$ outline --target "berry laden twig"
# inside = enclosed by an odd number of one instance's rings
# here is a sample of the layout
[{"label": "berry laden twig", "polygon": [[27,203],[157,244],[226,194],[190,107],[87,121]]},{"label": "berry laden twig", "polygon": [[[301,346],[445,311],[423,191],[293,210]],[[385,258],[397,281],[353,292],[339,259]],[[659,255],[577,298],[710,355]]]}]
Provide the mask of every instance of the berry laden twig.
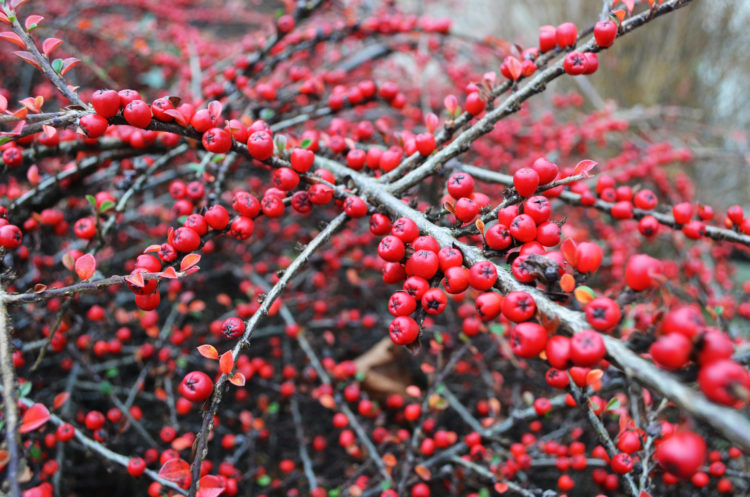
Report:
[{"label": "berry laden twig", "polygon": [[8,473],[11,495],[15,497],[21,497],[21,492],[18,479],[18,475],[23,463],[18,443],[18,414],[16,400],[16,378],[12,360],[11,331],[8,320],[8,314],[5,300],[5,291],[0,287],[0,370],[2,377],[4,411],[5,431],[5,437],[8,453]]}]

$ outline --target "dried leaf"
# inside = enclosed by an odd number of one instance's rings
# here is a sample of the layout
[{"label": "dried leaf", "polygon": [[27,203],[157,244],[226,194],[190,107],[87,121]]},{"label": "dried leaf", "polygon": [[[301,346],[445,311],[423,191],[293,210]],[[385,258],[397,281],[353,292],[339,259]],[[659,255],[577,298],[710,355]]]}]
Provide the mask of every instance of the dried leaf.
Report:
[{"label": "dried leaf", "polygon": [[30,111],[34,113],[39,113],[41,110],[41,106],[43,103],[43,97],[41,100],[41,105],[39,100],[40,96],[36,98],[28,97],[20,101],[21,105],[22,105]]},{"label": "dried leaf", "polygon": [[46,290],[48,286],[40,283],[38,283],[34,286],[33,291],[35,293],[40,293]]},{"label": "dried leaf", "polygon": [[21,425],[18,431],[21,433],[27,433],[36,430],[48,422],[51,416],[47,407],[40,403],[36,403],[27,410],[24,414]]},{"label": "dried leaf", "polygon": [[218,101],[213,100],[215,101],[210,102],[208,106],[209,113],[215,118],[218,119],[221,115],[223,108],[222,104]]},{"label": "dried leaf", "polygon": [[53,401],[53,408],[56,410],[63,406],[68,400],[70,396],[70,392],[63,392],[57,395],[56,395]]},{"label": "dried leaf", "polygon": [[475,223],[475,225],[482,236],[484,236],[485,230],[485,224],[481,219],[477,219]]},{"label": "dried leaf", "polygon": [[219,360],[219,367],[221,372],[228,375],[230,374],[234,366],[234,359],[232,351],[229,350],[222,354]]},{"label": "dried leaf", "polygon": [[202,356],[208,359],[218,359],[219,355],[217,349],[213,346],[209,344],[205,344],[197,347],[197,349]]},{"label": "dried leaf", "polygon": [[5,40],[15,44],[21,48],[26,48],[26,45],[19,35],[11,31],[0,32],[0,38],[5,39]]},{"label": "dried leaf", "polygon": [[190,253],[185,256],[182,260],[180,266],[180,270],[181,272],[185,271],[199,262],[201,258],[200,254]]},{"label": "dried leaf", "polygon": [[187,127],[189,123],[182,114],[182,113],[175,109],[168,109],[163,113],[170,116],[174,119],[176,123],[183,127]]},{"label": "dried leaf", "polygon": [[158,473],[158,476],[169,481],[176,482],[180,481],[189,476],[189,464],[185,461],[179,458],[175,458],[166,462],[161,468]]},{"label": "dried leaf", "polygon": [[52,51],[63,43],[63,40],[56,38],[48,38],[43,41],[42,48],[44,55],[48,56]]},{"label": "dried leaf", "polygon": [[96,260],[92,254],[85,254],[77,259],[75,263],[75,271],[78,276],[81,280],[88,280],[94,273],[96,269]]}]

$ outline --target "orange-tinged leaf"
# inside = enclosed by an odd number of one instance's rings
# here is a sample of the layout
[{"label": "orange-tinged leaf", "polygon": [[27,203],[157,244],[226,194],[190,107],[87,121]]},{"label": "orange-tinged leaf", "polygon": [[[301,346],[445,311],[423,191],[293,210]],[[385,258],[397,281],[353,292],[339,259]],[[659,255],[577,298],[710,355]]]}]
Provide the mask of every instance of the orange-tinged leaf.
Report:
[{"label": "orange-tinged leaf", "polygon": [[188,436],[182,436],[173,440],[171,444],[172,449],[179,452],[188,448],[192,447],[193,443],[192,437]]},{"label": "orange-tinged leaf", "polygon": [[205,304],[206,303],[201,300],[196,300],[191,302],[188,306],[188,311],[195,313],[201,312],[205,310],[206,306]]},{"label": "orange-tinged leaf", "polygon": [[426,467],[422,465],[418,465],[414,468],[414,472],[422,479],[428,482],[431,478],[431,474],[430,470]]},{"label": "orange-tinged leaf", "polygon": [[508,56],[504,59],[504,63],[508,70],[513,81],[517,81],[522,74],[523,68],[522,64],[516,57],[512,56]]},{"label": "orange-tinged leaf", "polygon": [[0,113],[5,113],[7,110],[7,99],[2,95],[0,95]]},{"label": "orange-tinged leaf", "polygon": [[24,25],[27,30],[29,30],[38,25],[44,18],[43,16],[37,15],[30,15],[30,16],[26,18]]},{"label": "orange-tinged leaf", "polygon": [[11,23],[7,16],[1,11],[0,12],[0,22],[6,23],[6,24],[10,25]]},{"label": "orange-tinged leaf", "polygon": [[229,380],[233,385],[240,387],[244,386],[246,382],[246,379],[244,375],[240,372],[235,372],[235,374],[230,377]]},{"label": "orange-tinged leaf", "polygon": [[160,274],[161,277],[170,279],[174,279],[178,278],[178,276],[174,268],[170,266],[171,267],[168,267],[163,271]]},{"label": "orange-tinged leaf", "polygon": [[566,239],[561,246],[561,252],[565,260],[572,266],[576,267],[577,257],[577,245],[574,240],[570,239]]},{"label": "orange-tinged leaf", "polygon": [[414,385],[409,385],[406,389],[406,393],[412,397],[417,398],[421,397],[421,390],[418,386]]},{"label": "orange-tinged leaf", "polygon": [[325,407],[329,409],[331,409],[335,408],[336,404],[335,400],[333,396],[326,394],[328,395],[322,395],[319,399],[320,404]]},{"label": "orange-tinged leaf", "polygon": [[593,369],[589,371],[586,377],[586,384],[591,387],[595,391],[599,391],[602,385],[601,380],[604,372],[600,369]]},{"label": "orange-tinged leaf", "polygon": [[587,286],[580,286],[576,288],[574,294],[575,298],[583,305],[590,303],[595,297],[593,290]]},{"label": "orange-tinged leaf", "polygon": [[92,254],[85,254],[78,258],[75,263],[75,271],[78,276],[81,280],[88,280],[94,273],[96,269],[96,260]]},{"label": "orange-tinged leaf", "polygon": [[154,392],[154,396],[159,400],[164,401],[166,401],[168,397],[166,391],[162,388],[156,388]]},{"label": "orange-tinged leaf", "polygon": [[509,487],[507,483],[503,482],[496,482],[494,486],[494,490],[498,493],[502,494],[506,492],[507,491]]},{"label": "orange-tinged leaf", "polygon": [[42,70],[37,60],[33,54],[27,51],[14,51],[13,54],[22,59],[36,68]]},{"label": "orange-tinged leaf", "polygon": [[62,39],[54,38],[48,38],[44,40],[42,45],[43,53],[48,56],[52,51],[63,43]]},{"label": "orange-tinged leaf", "polygon": [[4,39],[9,42],[13,43],[22,48],[26,48],[26,45],[19,35],[11,31],[0,32],[0,38]]},{"label": "orange-tinged leaf", "polygon": [[200,267],[198,266],[192,266],[185,271],[185,274],[188,275],[192,274],[200,270]]},{"label": "orange-tinged leaf", "polygon": [[70,392],[63,392],[57,395],[56,395],[53,401],[53,408],[56,410],[63,406],[68,400],[70,396]]},{"label": "orange-tinged leaf", "polygon": [[9,462],[10,458],[8,451],[0,449],[0,468],[4,468],[5,466]]},{"label": "orange-tinged leaf", "polygon": [[40,403],[36,403],[25,412],[19,430],[20,433],[27,433],[36,430],[48,422],[51,416],[47,407]]},{"label": "orange-tinged leaf", "polygon": [[475,223],[475,225],[482,236],[484,235],[485,231],[485,226],[484,222],[480,219],[477,219]]},{"label": "orange-tinged leaf", "polygon": [[620,24],[622,23],[626,15],[626,13],[623,9],[619,9],[613,12],[614,14],[618,19]]},{"label": "orange-tinged leaf", "polygon": [[200,261],[201,257],[199,254],[191,253],[185,256],[182,260],[180,266],[180,272],[184,271],[198,263]]},{"label": "orange-tinged leaf", "polygon": [[202,356],[208,359],[218,359],[219,357],[217,349],[213,346],[209,344],[205,344],[197,347],[197,349]]},{"label": "orange-tinged leaf", "polygon": [[149,245],[144,251],[144,253],[155,252],[159,252],[157,251],[161,250],[161,245],[155,244],[151,244],[153,245]]},{"label": "orange-tinged leaf", "polygon": [[216,497],[223,493],[225,489],[224,479],[218,477],[213,475],[205,475],[199,479],[199,487],[196,494],[196,497]]},{"label": "orange-tinged leaf", "polygon": [[69,58],[63,59],[63,64],[62,68],[59,75],[63,76],[71,69],[81,61],[78,58],[70,57]]},{"label": "orange-tinged leaf", "polygon": [[161,468],[157,474],[162,478],[173,482],[177,482],[188,476],[190,468],[187,462],[179,458],[175,458],[166,462]]},{"label": "orange-tinged leaf", "polygon": [[20,6],[27,2],[29,0],[11,0],[10,4],[12,9],[15,10]]},{"label": "orange-tinged leaf", "polygon": [[590,171],[598,164],[596,161],[590,160],[583,160],[578,163],[574,169],[573,174],[576,176],[581,175],[586,178],[591,177]]},{"label": "orange-tinged leaf", "polygon": [[182,113],[175,109],[170,109],[165,111],[165,114],[170,116],[181,126],[186,127],[189,123],[182,114]]},{"label": "orange-tinged leaf", "polygon": [[575,280],[573,276],[569,273],[565,273],[560,280],[560,287],[564,292],[569,293],[574,290],[575,286]]},{"label": "orange-tinged leaf", "polygon": [[134,286],[141,288],[145,286],[145,282],[144,280],[143,273],[135,273],[126,277],[125,276],[125,280]]},{"label": "orange-tinged leaf", "polygon": [[427,374],[431,374],[435,371],[435,367],[433,365],[426,363],[422,363],[421,365],[421,369],[423,373]]},{"label": "orange-tinged leaf", "polygon": [[628,11],[628,13],[632,13],[632,12],[634,8],[635,0],[615,0],[615,2],[613,2],[613,6],[619,2],[623,3],[626,7]]},{"label": "orange-tinged leaf", "polygon": [[217,295],[216,300],[220,305],[226,306],[230,306],[232,303],[231,298],[228,294],[224,293],[222,293]]},{"label": "orange-tinged leaf", "polygon": [[62,262],[65,268],[69,270],[73,270],[75,263],[74,255],[73,255],[70,250],[63,255]]},{"label": "orange-tinged leaf", "polygon": [[[41,110],[40,101],[36,98],[28,97],[20,101],[21,104],[30,111],[34,113],[39,113]],[[43,97],[41,102],[43,104]]]},{"label": "orange-tinged leaf", "polygon": [[48,286],[40,283],[36,283],[33,289],[34,294],[35,293],[40,293],[46,290]]},{"label": "orange-tinged leaf", "polygon": [[382,458],[383,462],[386,466],[387,467],[395,467],[397,463],[398,462],[396,457],[391,453],[386,453]]},{"label": "orange-tinged leaf", "polygon": [[53,137],[57,134],[57,130],[53,127],[46,124],[42,126],[44,133],[47,137]]},{"label": "orange-tinged leaf", "polygon": [[232,351],[230,349],[220,356],[219,363],[220,371],[225,374],[229,375],[234,367],[234,359]]}]

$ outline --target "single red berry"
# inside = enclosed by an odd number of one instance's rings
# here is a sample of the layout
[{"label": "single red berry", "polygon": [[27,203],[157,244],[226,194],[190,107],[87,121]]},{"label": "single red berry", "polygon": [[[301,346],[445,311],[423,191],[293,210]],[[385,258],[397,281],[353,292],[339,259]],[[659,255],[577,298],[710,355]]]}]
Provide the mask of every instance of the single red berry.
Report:
[{"label": "single red berry", "polygon": [[608,18],[597,22],[594,27],[594,36],[597,44],[601,47],[607,48],[612,45],[617,35],[618,28],[616,23]]},{"label": "single red berry", "polygon": [[360,197],[356,196],[349,196],[344,202],[344,210],[349,217],[355,218],[359,218],[364,217],[367,213],[367,205],[364,200]]},{"label": "single red berry", "polygon": [[536,305],[532,296],[526,292],[522,291],[514,291],[507,294],[503,300],[502,311],[503,315],[509,320],[518,323],[528,321],[536,313]]},{"label": "single red berry", "polygon": [[547,358],[547,360],[553,368],[560,369],[567,369],[570,365],[570,340],[568,337],[561,335],[555,335],[549,338],[545,346],[545,351]]},{"label": "single red berry", "polygon": [[575,51],[569,53],[565,58],[563,62],[563,68],[567,74],[575,76],[583,74],[586,70],[587,64],[587,60],[585,55],[580,52]]},{"label": "single red berry", "polygon": [[447,305],[447,298],[443,291],[438,288],[431,288],[425,292],[421,299],[421,304],[426,313],[434,315],[442,313]]},{"label": "single red berry", "polygon": [[206,150],[213,153],[222,154],[228,153],[232,146],[232,137],[229,132],[222,128],[212,128],[203,133],[202,138],[202,144]]},{"label": "single red berry", "polygon": [[703,464],[706,458],[707,453],[706,442],[701,436],[691,431],[685,430],[680,430],[662,439],[656,447],[654,458],[661,467],[666,471],[677,477],[685,479],[690,478]]},{"label": "single red berry", "polygon": [[513,178],[513,184],[518,194],[524,197],[528,197],[534,194],[540,183],[540,178],[538,173],[532,168],[521,168],[514,173]]},{"label": "single red berry", "polygon": [[108,120],[98,114],[86,114],[80,118],[79,123],[80,126],[83,130],[88,138],[98,138],[104,135],[109,125]]},{"label": "single red berry", "polygon": [[557,26],[555,33],[557,45],[562,48],[565,48],[574,46],[576,42],[578,33],[577,28],[572,22],[566,22]]},{"label": "single red berry", "polygon": [[638,254],[631,257],[626,265],[625,274],[625,278],[626,282],[630,288],[636,291],[641,291],[655,286],[657,281],[655,278],[663,272],[663,267],[660,261],[644,254]]},{"label": "single red berry", "polygon": [[539,34],[539,51],[543,53],[547,52],[556,48],[557,44],[556,34],[556,30],[554,26],[541,26]]},{"label": "single red berry", "polygon": [[591,330],[582,330],[574,335],[571,339],[570,358],[575,365],[581,367],[591,367],[595,366],[603,359],[607,349],[601,336],[598,332]]},{"label": "single red berry", "polygon": [[722,359],[702,367],[698,376],[698,384],[705,395],[711,400],[718,403],[731,406],[739,409],[747,403],[747,393],[750,389],[750,375],[744,366],[730,359]]},{"label": "single red berry", "polygon": [[501,313],[503,302],[503,298],[499,293],[493,292],[486,292],[479,295],[476,299],[475,304],[475,308],[479,316],[482,321],[489,321],[496,318]]},{"label": "single red berry", "polygon": [[400,316],[392,320],[389,326],[389,335],[392,341],[398,345],[406,345],[410,344],[416,340],[419,334],[419,326],[415,320],[406,316]]},{"label": "single red berry", "polygon": [[517,325],[512,329],[510,336],[510,340],[512,351],[518,356],[524,358],[533,358],[538,356],[545,348],[547,341],[547,332],[540,324],[529,322],[525,322]]},{"label": "single red berry", "polygon": [[614,472],[620,474],[624,474],[628,473],[632,470],[634,465],[631,457],[627,453],[621,452],[614,456],[610,462],[611,467]]},{"label": "single red berry", "polygon": [[136,458],[132,458],[128,461],[127,470],[130,475],[134,477],[138,477],[144,474],[146,469],[146,464],[145,460],[139,457],[134,457]]},{"label": "single red berry", "polygon": [[476,92],[469,93],[466,98],[465,105],[466,111],[475,116],[479,115],[484,111],[486,107],[486,103],[484,99]]},{"label": "single red berry", "polygon": [[463,197],[470,197],[474,191],[475,183],[471,175],[463,172],[453,173],[448,179],[447,184],[448,193],[455,199],[459,199]]},{"label": "single red berry", "polygon": [[209,227],[215,230],[223,230],[229,223],[229,215],[226,209],[222,205],[216,204],[207,209],[204,215],[204,218]]},{"label": "single red berry", "polygon": [[199,403],[204,401],[209,398],[213,390],[213,383],[210,377],[201,371],[192,371],[185,375],[179,387],[179,393],[184,397],[194,403]]},{"label": "single red berry", "polygon": [[247,145],[250,155],[255,159],[263,161],[268,159],[273,155],[274,145],[272,136],[269,131],[262,130],[253,132],[248,139]]},{"label": "single red berry", "polygon": [[139,128],[146,128],[150,123],[152,119],[151,107],[145,102],[141,100],[133,100],[124,107],[123,116],[128,123],[133,126]]},{"label": "single red berry", "polygon": [[619,323],[622,313],[619,305],[612,299],[605,297],[598,297],[587,304],[585,310],[587,319],[590,325],[595,329],[599,331],[609,332]]},{"label": "single red berry", "polygon": [[100,89],[93,93],[91,102],[94,109],[99,115],[106,119],[114,116],[119,112],[121,104],[120,101],[120,97],[116,91],[108,89]]}]

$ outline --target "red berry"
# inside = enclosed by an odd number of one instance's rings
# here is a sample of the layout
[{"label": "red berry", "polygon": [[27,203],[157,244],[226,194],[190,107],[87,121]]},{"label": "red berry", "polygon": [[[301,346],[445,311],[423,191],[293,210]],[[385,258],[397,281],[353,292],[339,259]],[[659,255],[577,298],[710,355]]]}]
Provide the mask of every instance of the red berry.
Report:
[{"label": "red berry", "polygon": [[229,152],[232,146],[232,137],[229,132],[222,128],[212,128],[203,133],[202,138],[202,144],[206,150],[213,153],[222,154]]},{"label": "red berry", "polygon": [[144,459],[137,457],[136,458],[132,458],[128,461],[127,470],[130,475],[134,477],[138,477],[144,474],[146,469],[146,463]]},{"label": "red berry", "polygon": [[633,461],[631,457],[627,454],[623,452],[620,452],[613,457],[610,463],[612,470],[616,473],[621,474],[625,474],[630,472],[633,468]]},{"label": "red berry", "polygon": [[260,131],[256,131],[249,136],[247,144],[249,153],[255,159],[263,161],[268,159],[273,155],[274,145],[272,135],[267,131],[262,130]]},{"label": "red berry", "polygon": [[691,431],[684,430],[675,432],[661,440],[657,446],[654,454],[654,458],[664,470],[680,478],[686,479],[691,477],[700,467],[705,461],[707,452],[705,439]]},{"label": "red berry", "polygon": [[570,358],[575,365],[581,367],[592,367],[597,365],[604,357],[606,350],[603,339],[598,332],[591,330],[582,330],[574,335],[571,339]]},{"label": "red berry", "polygon": [[518,356],[524,358],[533,358],[538,356],[545,348],[547,341],[547,331],[539,324],[528,322],[517,324],[512,330],[510,336],[510,340],[512,351]]},{"label": "red berry", "polygon": [[389,335],[392,341],[398,345],[406,345],[410,344],[416,340],[419,334],[419,326],[415,320],[406,316],[400,316],[392,320],[389,326]]},{"label": "red berry", "polygon": [[577,38],[577,27],[572,22],[567,22],[562,24],[557,27],[555,33],[557,45],[562,48],[570,47],[575,45]]},{"label": "red berry", "polygon": [[84,131],[88,138],[98,138],[104,135],[109,125],[108,120],[98,114],[86,114],[80,118],[79,123],[80,126]]},{"label": "red berry", "polygon": [[120,96],[113,90],[108,90],[100,89],[93,93],[91,102],[94,109],[99,115],[106,119],[114,116],[119,112],[121,103],[120,102]]},{"label": "red berry", "polygon": [[563,68],[567,74],[575,76],[583,74],[586,70],[587,66],[587,59],[585,55],[580,52],[575,51],[569,53],[565,58],[563,62]]},{"label": "red berry", "polygon": [[210,397],[214,386],[212,381],[208,375],[200,371],[193,371],[186,374],[179,386],[179,393],[184,397],[192,402],[197,403],[203,402]]},{"label": "red berry", "polygon": [[145,102],[141,100],[133,100],[124,107],[123,116],[128,123],[133,126],[139,128],[146,128],[150,123],[152,119],[151,107]]},{"label": "red berry", "polygon": [[655,363],[664,368],[671,370],[680,369],[688,363],[692,349],[692,344],[689,339],[679,333],[670,333],[660,337],[649,347],[649,352]]},{"label": "red berry", "polygon": [[630,288],[636,291],[643,291],[656,285],[656,281],[655,277],[662,273],[663,269],[662,263],[656,259],[644,254],[638,254],[630,258],[626,266],[625,275],[626,282]]},{"label": "red berry", "polygon": [[518,194],[524,197],[528,197],[534,194],[540,183],[540,178],[538,173],[532,168],[521,168],[514,173],[513,178],[513,184]]},{"label": "red berry", "polygon": [[594,27],[594,36],[597,44],[601,47],[608,47],[612,45],[617,35],[618,28],[616,23],[608,18],[597,22]]}]

